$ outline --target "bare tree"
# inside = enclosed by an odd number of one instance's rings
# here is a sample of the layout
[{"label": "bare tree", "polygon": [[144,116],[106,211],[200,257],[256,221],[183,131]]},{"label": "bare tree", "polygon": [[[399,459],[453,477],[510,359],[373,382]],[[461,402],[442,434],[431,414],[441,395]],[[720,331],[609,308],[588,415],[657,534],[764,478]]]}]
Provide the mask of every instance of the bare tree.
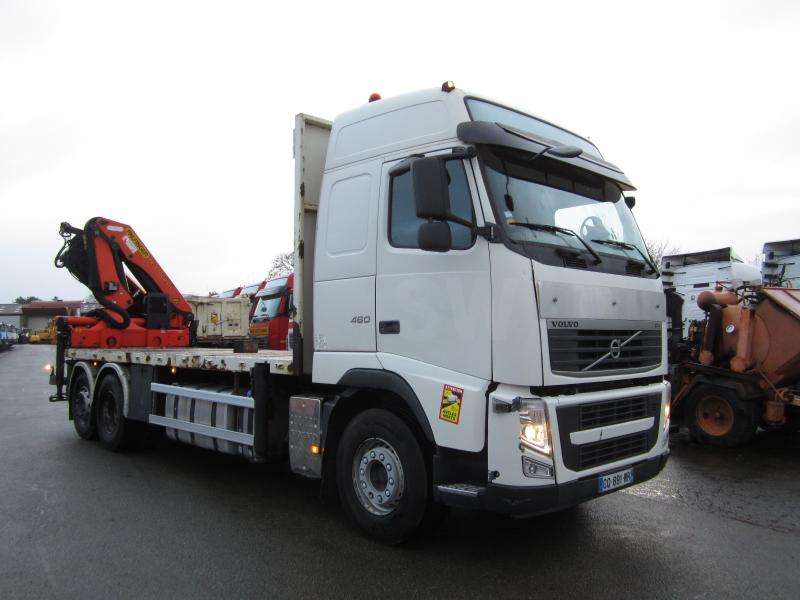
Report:
[{"label": "bare tree", "polygon": [[292,273],[294,268],[293,261],[294,256],[293,252],[279,253],[273,260],[272,264],[268,273],[268,279],[288,275]]},{"label": "bare tree", "polygon": [[749,264],[758,268],[761,268],[763,260],[763,253],[756,253],[751,256],[749,260],[745,261]]},{"label": "bare tree", "polygon": [[647,250],[656,265],[660,268],[662,257],[680,253],[680,248],[671,244],[667,241],[659,240],[645,239],[644,241]]}]

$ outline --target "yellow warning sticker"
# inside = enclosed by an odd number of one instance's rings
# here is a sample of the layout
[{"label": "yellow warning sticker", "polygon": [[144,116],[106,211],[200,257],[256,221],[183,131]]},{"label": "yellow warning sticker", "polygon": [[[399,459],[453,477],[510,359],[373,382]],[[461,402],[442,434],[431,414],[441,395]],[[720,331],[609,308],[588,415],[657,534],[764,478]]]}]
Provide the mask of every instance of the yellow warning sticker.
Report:
[{"label": "yellow warning sticker", "polygon": [[449,385],[444,385],[442,394],[440,411],[439,416],[440,419],[454,424],[458,424],[460,419],[460,413],[463,397],[464,389]]},{"label": "yellow warning sticker", "polygon": [[132,253],[134,253],[138,250],[141,254],[143,258],[148,259],[150,255],[147,249],[131,228],[126,228],[124,232],[123,240],[126,244]]}]

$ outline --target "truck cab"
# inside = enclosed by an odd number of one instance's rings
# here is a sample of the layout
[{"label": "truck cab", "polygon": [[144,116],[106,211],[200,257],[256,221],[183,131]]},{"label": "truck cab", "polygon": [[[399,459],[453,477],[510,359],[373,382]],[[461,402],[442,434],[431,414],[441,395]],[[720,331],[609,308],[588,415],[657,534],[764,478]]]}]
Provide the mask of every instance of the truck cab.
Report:
[{"label": "truck cab", "polygon": [[292,305],[293,273],[291,275],[274,278],[266,282],[265,286],[257,292],[253,300],[254,304],[249,331],[252,338],[259,340],[259,345],[272,350],[288,350],[288,344],[289,324],[291,320],[290,311]]},{"label": "truck cab", "polygon": [[[594,143],[559,126],[487,99],[445,87],[376,101],[339,116],[332,125],[298,116],[295,156],[302,152],[307,174],[324,164],[321,180],[307,176],[300,188],[299,254],[294,258],[302,288],[297,294],[304,369],[312,372],[314,382],[364,390],[405,406],[418,422],[425,443],[433,448],[432,476],[437,499],[447,504],[466,504],[528,515],[572,504],[657,474],[668,456],[668,386],[666,382],[665,305],[659,274],[646,250],[625,193],[635,189],[621,170],[605,159]],[[355,485],[354,497],[370,510],[378,506]],[[313,266],[308,255],[315,223]]]}]

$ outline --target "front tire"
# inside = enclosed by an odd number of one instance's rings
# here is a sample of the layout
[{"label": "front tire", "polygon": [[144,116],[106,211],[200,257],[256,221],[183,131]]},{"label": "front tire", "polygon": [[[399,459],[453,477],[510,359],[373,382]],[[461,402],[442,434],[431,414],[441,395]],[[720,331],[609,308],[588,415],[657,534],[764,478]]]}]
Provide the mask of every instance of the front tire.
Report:
[{"label": "front tire", "polygon": [[758,419],[758,402],[743,400],[734,390],[714,385],[703,384],[692,390],[687,402],[685,414],[690,433],[695,440],[708,445],[734,447],[742,445],[750,441],[756,432]]},{"label": "front tire", "polygon": [[399,417],[385,410],[370,409],[359,414],[347,425],[338,448],[336,462],[337,485],[342,505],[352,522],[369,537],[388,544],[397,544],[406,541],[421,527],[430,503],[426,463],[418,441],[408,425]]},{"label": "front tire", "polygon": [[71,411],[74,427],[79,436],[83,439],[88,440],[92,440],[97,438],[97,430],[94,416],[92,413],[92,402],[89,378],[84,371],[80,371],[76,376],[72,384],[70,394]]}]

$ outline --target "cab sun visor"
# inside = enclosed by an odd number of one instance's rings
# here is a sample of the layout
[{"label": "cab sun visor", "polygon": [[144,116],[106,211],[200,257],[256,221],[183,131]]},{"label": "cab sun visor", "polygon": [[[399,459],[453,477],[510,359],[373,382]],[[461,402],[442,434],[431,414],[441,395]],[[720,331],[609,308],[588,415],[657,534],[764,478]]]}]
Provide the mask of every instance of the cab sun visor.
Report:
[{"label": "cab sun visor", "polygon": [[[472,144],[508,147],[536,154],[550,147],[559,146],[559,142],[539,137],[525,131],[497,123],[477,121],[461,122],[457,128],[457,136],[463,142]],[[546,156],[551,160],[556,160],[590,172],[617,183],[622,190],[631,191],[636,189],[622,171],[618,167],[599,158],[584,152],[580,156],[573,158],[560,157],[552,155]]]}]

